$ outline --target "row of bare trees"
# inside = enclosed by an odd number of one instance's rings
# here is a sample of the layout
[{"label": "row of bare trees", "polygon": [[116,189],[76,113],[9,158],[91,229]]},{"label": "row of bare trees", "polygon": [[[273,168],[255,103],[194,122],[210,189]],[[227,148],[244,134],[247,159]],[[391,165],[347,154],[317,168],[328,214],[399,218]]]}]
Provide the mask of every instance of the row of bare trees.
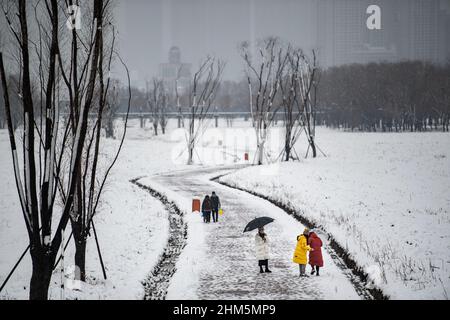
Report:
[{"label": "row of bare trees", "polygon": [[192,165],[193,163],[195,147],[199,139],[205,131],[205,122],[215,100],[217,92],[219,88],[225,64],[224,61],[209,56],[202,61],[197,71],[194,75],[187,94],[189,110],[187,132],[186,138],[188,155],[188,165]]},{"label": "row of bare trees", "polygon": [[448,131],[450,119],[450,63],[443,66],[417,61],[407,61],[409,62],[359,64],[340,66],[323,71],[320,84],[319,106],[322,112],[321,121],[327,125],[352,130],[377,131],[414,131],[437,130]]},{"label": "row of bare trees", "polygon": [[316,107],[318,80],[319,75],[315,52],[310,59],[301,49],[296,48],[289,44],[284,44],[279,38],[269,37],[259,41],[254,49],[247,41],[241,45],[241,56],[245,62],[251,115],[256,134],[257,148],[257,164],[262,165],[269,158],[265,153],[265,148],[270,130],[273,126],[278,113],[282,111],[284,115],[285,137],[284,148],[280,156],[286,161],[294,159],[295,146],[301,134],[305,132],[313,157],[317,157],[317,150],[315,141]]},{"label": "row of bare trees", "polygon": [[[70,220],[76,250],[75,259],[78,280],[85,281],[86,243],[93,228],[95,232],[94,219],[108,176],[120,153],[126,132],[126,121],[121,140],[113,159],[102,159],[100,152],[104,139],[103,129],[112,127],[103,117],[116,106],[118,85],[109,76],[112,64],[119,59],[128,74],[126,66],[115,50],[115,33],[112,16],[112,4],[110,0],[96,0],[87,2],[50,0],[34,1],[19,0],[13,1],[2,1],[2,9],[9,27],[11,38],[8,48],[16,48],[20,55],[9,60],[8,71],[5,67],[3,51],[0,55],[0,70],[15,179],[25,224],[28,232],[33,269],[30,284],[30,299],[47,299],[51,277],[59,256],[64,250],[63,235]],[[66,28],[72,5],[80,6],[83,17],[82,29]],[[20,98],[22,126],[13,122],[11,98],[17,94]],[[8,73],[20,75],[16,93],[10,83]],[[61,101],[68,101],[69,117],[63,122]],[[16,142],[16,133],[22,137],[22,145],[18,146]]]}]

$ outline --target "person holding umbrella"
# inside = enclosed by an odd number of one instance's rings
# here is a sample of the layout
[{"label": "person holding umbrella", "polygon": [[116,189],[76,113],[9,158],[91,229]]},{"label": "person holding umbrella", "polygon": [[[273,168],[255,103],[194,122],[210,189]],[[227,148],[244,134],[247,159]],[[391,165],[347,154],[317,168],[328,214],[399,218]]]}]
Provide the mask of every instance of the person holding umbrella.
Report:
[{"label": "person holding umbrella", "polygon": [[[270,273],[272,272],[269,268],[268,264],[269,256],[269,241],[267,235],[264,230],[264,227],[260,227],[259,229],[258,227],[258,232],[255,237],[255,243],[256,255],[260,269],[260,273]],[[265,266],[265,270],[263,270],[263,266]]]},{"label": "person holding umbrella", "polygon": [[303,233],[303,234],[297,237],[297,245],[294,253],[293,262],[297,264],[299,264],[300,273],[300,277],[307,277],[306,272],[306,266],[308,261],[307,259],[307,255],[308,251],[312,251],[315,249],[313,249],[308,245],[308,241],[307,238],[310,233],[310,229],[306,228]]},{"label": "person holding umbrella", "polygon": [[[267,217],[256,218],[248,223],[244,230],[244,233],[257,229],[259,230],[255,237],[255,245],[256,255],[260,269],[260,273],[269,273],[273,272],[269,268],[268,264],[269,256],[269,241],[267,235],[264,230],[264,226],[274,221],[274,219]],[[266,266],[264,271],[263,266]]]}]

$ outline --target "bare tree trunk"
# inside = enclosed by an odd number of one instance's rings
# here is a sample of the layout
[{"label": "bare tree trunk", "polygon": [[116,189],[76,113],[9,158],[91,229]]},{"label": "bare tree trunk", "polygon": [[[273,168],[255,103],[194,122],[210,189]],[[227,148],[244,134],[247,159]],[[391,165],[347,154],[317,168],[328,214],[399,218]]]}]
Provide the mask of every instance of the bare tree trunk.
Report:
[{"label": "bare tree trunk", "polygon": [[155,122],[153,122],[153,127],[155,136],[158,136],[158,122],[153,121]]},{"label": "bare tree trunk", "polygon": [[114,133],[114,120],[112,116],[110,117],[108,117],[105,129],[106,138],[115,138]]},{"label": "bare tree trunk", "polygon": [[82,204],[83,200],[81,168],[81,163],[78,172],[80,173],[77,178],[78,180],[76,193],[74,197],[74,201],[73,206],[71,212],[70,219],[75,245],[75,265],[77,269],[76,271],[75,278],[76,280],[85,281],[85,258],[86,238],[84,234],[83,208]]},{"label": "bare tree trunk", "polygon": [[291,130],[287,130],[286,133],[285,142],[285,146],[284,150],[285,154],[285,160],[286,162],[290,161],[291,153],[291,145],[290,141],[291,141],[292,134]]},{"label": "bare tree trunk", "polygon": [[194,149],[193,145],[190,145],[188,149],[188,163],[186,164],[191,165],[193,164],[193,157]]},{"label": "bare tree trunk", "polygon": [[194,139],[195,131],[195,114],[191,114],[191,117],[189,127],[189,138],[188,147],[188,160],[187,164],[190,165],[194,164],[193,163],[193,158],[195,146],[195,137]]},{"label": "bare tree trunk", "polygon": [[76,221],[71,220],[72,229],[74,237],[75,249],[75,255],[74,260],[76,268],[75,279],[81,281],[86,282],[86,252],[87,238],[85,237],[81,227],[82,227],[82,219],[80,214]]},{"label": "bare tree trunk", "polygon": [[264,163],[265,146],[267,138],[267,130],[266,128],[262,128],[261,130],[260,128],[260,135],[258,139],[258,165],[263,165]]},{"label": "bare tree trunk", "polygon": [[310,145],[312,150],[313,156],[313,158],[316,158],[317,156],[317,152],[316,145],[314,139],[314,137],[312,136],[310,136]]},{"label": "bare tree trunk", "polygon": [[52,259],[50,255],[44,252],[42,248],[32,248],[30,252],[32,260],[32,275],[30,283],[30,300],[48,300],[48,291],[53,270],[53,265],[56,259]]}]

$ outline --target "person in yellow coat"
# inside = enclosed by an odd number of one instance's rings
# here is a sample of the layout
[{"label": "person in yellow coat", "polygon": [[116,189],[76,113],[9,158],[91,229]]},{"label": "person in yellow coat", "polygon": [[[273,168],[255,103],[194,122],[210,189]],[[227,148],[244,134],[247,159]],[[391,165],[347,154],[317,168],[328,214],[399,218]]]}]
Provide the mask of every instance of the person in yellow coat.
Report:
[{"label": "person in yellow coat", "polygon": [[309,236],[309,232],[310,232],[308,228],[306,228],[303,233],[303,234],[297,237],[297,245],[294,253],[293,262],[297,264],[299,264],[300,272],[300,277],[307,277],[306,272],[306,266],[308,262],[307,257],[307,253],[313,249],[308,245],[308,241],[307,237]]}]

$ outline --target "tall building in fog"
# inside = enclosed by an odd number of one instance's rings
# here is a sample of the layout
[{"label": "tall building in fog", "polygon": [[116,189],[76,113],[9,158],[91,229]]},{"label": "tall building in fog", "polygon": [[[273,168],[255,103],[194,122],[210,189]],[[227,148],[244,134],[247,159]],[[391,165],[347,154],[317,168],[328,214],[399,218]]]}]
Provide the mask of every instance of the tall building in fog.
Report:
[{"label": "tall building in fog", "polygon": [[[449,0],[317,0],[317,46],[321,63],[324,67],[353,63],[363,63],[383,61],[420,60],[442,63],[446,61],[450,54],[449,45],[450,9]],[[369,30],[366,26],[368,15],[366,11],[371,4],[378,5],[381,9],[382,30]]]},{"label": "tall building in fog", "polygon": [[440,32],[439,33],[439,42],[441,46],[439,50],[441,50],[444,54],[445,63],[450,61],[450,4],[450,0],[441,0],[440,6],[439,28]]},{"label": "tall building in fog", "polygon": [[448,53],[446,46],[449,36],[448,31],[445,27],[449,20],[450,14],[445,8],[446,1],[434,0],[402,0],[397,16],[400,31],[398,35],[399,52],[401,57],[413,60],[423,60],[437,62],[444,62]]},{"label": "tall building in fog", "polygon": [[163,81],[167,90],[174,92],[176,83],[178,84],[178,88],[180,93],[184,92],[188,87],[190,82],[191,76],[191,64],[181,62],[181,52],[178,47],[174,46],[169,51],[168,63],[161,63],[159,69],[160,76]]},{"label": "tall building in fog", "polygon": [[[382,60],[389,61],[395,60],[397,56],[397,49],[392,38],[390,31],[393,27],[392,18],[392,0],[375,0],[371,1],[367,0],[319,0],[317,3],[317,45],[321,63],[325,66],[339,65],[353,63],[363,63]],[[380,6],[382,11],[382,30],[368,30],[366,25],[367,17],[366,10],[370,4],[375,4]]]}]

